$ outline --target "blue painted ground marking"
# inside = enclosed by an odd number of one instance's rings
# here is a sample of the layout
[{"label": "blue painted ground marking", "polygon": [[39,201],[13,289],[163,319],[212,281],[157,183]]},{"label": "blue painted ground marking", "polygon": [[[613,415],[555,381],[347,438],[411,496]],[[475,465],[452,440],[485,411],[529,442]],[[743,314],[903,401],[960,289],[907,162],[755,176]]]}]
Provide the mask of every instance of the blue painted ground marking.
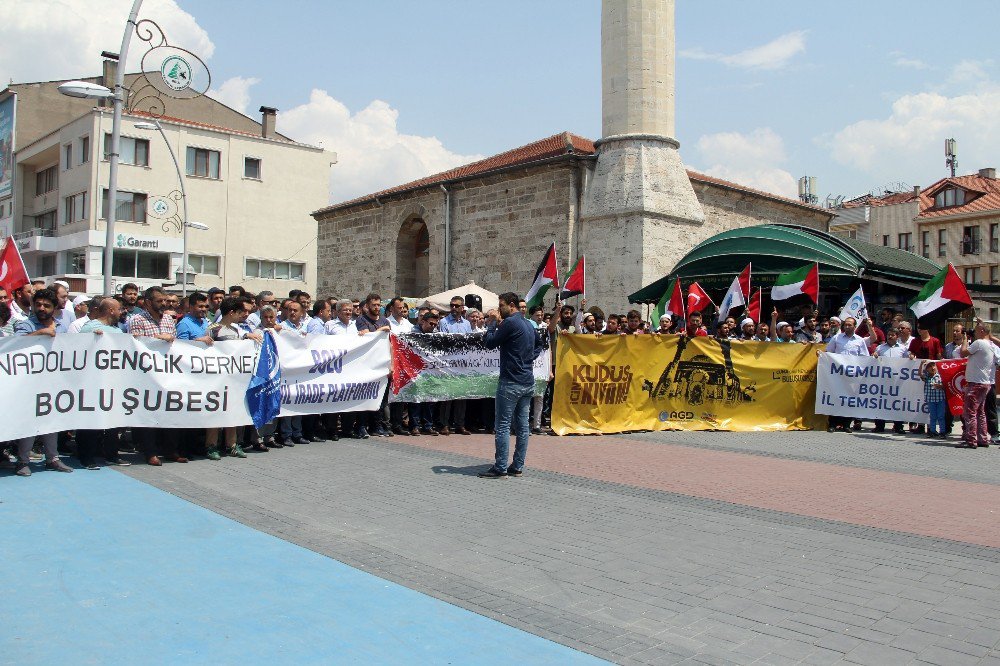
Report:
[{"label": "blue painted ground marking", "polygon": [[599,664],[599,659],[384,580],[223,517],[109,469],[93,472],[79,469],[72,475],[41,471],[28,479],[0,475],[0,557],[6,573],[0,579],[0,664],[202,664],[303,663]]}]

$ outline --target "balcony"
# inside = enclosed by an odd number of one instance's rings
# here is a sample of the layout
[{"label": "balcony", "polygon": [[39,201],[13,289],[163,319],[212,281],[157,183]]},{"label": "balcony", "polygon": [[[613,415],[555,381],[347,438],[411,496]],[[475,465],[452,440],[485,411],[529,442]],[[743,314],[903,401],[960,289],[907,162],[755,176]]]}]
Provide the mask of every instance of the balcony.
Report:
[{"label": "balcony", "polygon": [[43,237],[51,237],[55,235],[54,229],[44,228],[35,228],[17,233],[13,235],[14,240],[18,241],[19,240],[29,239],[36,236]]}]

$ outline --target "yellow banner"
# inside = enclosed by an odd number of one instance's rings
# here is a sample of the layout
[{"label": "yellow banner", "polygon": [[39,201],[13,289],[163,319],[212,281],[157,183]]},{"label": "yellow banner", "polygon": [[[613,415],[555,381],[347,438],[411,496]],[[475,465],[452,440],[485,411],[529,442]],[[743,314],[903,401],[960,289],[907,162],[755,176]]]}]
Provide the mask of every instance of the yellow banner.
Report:
[{"label": "yellow banner", "polygon": [[559,336],[552,413],[552,428],[559,434],[589,434],[644,430],[709,430],[754,431],[804,430],[825,427],[826,418],[815,414],[817,351],[823,345],[724,341],[703,337],[691,339],[678,335],[596,336],[568,334]]}]

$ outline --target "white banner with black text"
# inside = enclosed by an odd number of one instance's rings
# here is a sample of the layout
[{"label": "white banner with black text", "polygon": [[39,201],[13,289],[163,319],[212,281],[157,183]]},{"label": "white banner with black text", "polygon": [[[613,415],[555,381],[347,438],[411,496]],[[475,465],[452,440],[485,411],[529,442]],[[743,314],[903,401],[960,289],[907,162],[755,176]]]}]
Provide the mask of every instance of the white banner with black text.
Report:
[{"label": "white banner with black text", "polygon": [[281,371],[281,416],[307,415],[340,412],[375,410],[379,408],[387,387],[390,370],[390,354],[387,333],[374,333],[361,336],[349,335],[309,335],[304,337],[284,330],[275,337]]},{"label": "white banner with black text", "polygon": [[65,430],[123,427],[220,427],[241,425],[251,422],[244,398],[257,356],[253,341],[219,342],[212,346],[186,341],[167,342],[121,334],[74,334],[70,335],[11,337],[0,339],[0,401],[4,414],[4,439],[12,439]]},{"label": "white banner with black text", "polygon": [[923,382],[920,376],[920,361],[907,359],[885,359],[837,354],[830,354],[823,352],[819,357],[817,368],[817,386],[815,408],[816,413],[867,420],[899,421],[919,423],[926,423],[930,420],[925,402]]}]

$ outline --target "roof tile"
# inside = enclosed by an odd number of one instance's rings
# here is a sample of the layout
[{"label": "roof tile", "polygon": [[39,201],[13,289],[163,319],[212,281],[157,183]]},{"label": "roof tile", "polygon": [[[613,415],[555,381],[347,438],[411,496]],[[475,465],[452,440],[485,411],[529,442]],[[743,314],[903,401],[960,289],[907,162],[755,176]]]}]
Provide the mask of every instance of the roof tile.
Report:
[{"label": "roof tile", "polygon": [[[562,155],[595,156],[596,150],[592,140],[567,132],[563,132],[475,162],[386,189],[325,207],[314,212],[314,216],[374,200],[389,195],[429,187],[449,181],[464,179],[487,174],[501,169],[521,165],[525,165],[545,159]],[[751,188],[735,183],[696,172],[687,169],[688,176],[692,180],[717,185],[765,197],[785,203],[818,211],[829,212],[824,209],[797,200]]]},{"label": "roof tile", "polygon": [[[963,176],[951,177],[942,179],[922,191],[920,197],[920,212],[917,219],[927,219],[984,212],[1000,212],[1000,183],[997,179],[984,177],[977,174]],[[935,208],[933,195],[944,186],[949,184],[955,185],[967,191],[979,194],[965,205],[943,208]]]}]

